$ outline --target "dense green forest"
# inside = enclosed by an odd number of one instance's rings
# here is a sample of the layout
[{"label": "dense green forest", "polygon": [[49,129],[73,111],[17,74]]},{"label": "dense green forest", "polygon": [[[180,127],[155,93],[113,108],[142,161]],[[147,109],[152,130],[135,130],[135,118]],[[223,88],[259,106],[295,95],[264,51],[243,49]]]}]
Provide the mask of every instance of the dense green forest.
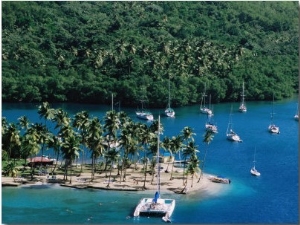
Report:
[{"label": "dense green forest", "polygon": [[92,1],[77,2],[73,1],[41,2],[13,2],[3,1],[2,6],[2,102],[54,102],[109,103],[113,92],[116,101],[121,101],[122,105],[137,106],[140,100],[147,100],[147,107],[164,107],[167,103],[169,78],[171,85],[172,106],[178,106],[199,103],[205,86],[212,97],[212,102],[239,101],[243,80],[245,84],[246,101],[270,99],[274,93],[276,99],[288,98],[298,91],[298,2],[285,1],[279,2],[215,2],[172,2],[168,1],[124,2]]}]

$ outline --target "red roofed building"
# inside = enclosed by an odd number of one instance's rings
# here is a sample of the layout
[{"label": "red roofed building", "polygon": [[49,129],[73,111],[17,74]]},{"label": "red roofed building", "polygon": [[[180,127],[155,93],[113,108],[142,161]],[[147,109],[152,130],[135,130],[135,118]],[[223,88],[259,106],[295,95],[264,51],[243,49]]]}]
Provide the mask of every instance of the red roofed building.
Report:
[{"label": "red roofed building", "polygon": [[28,162],[28,166],[32,166],[33,163],[33,166],[37,166],[44,165],[42,166],[49,165],[53,165],[53,164],[55,160],[56,159],[49,159],[48,156],[42,156],[44,157],[38,156],[40,157],[35,157],[31,159],[32,158],[27,159]]}]

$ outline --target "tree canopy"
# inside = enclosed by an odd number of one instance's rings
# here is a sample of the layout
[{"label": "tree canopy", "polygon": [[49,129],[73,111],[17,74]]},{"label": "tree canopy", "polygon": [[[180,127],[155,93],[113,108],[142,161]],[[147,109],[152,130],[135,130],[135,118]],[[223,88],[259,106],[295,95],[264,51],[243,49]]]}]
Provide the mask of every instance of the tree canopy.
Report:
[{"label": "tree canopy", "polygon": [[234,101],[239,100],[243,81],[245,82],[245,94],[247,100],[262,100],[271,99],[273,95],[278,99],[289,97],[298,91],[298,2],[223,2],[175,2],[163,1],[153,2],[67,1],[27,2],[3,1],[2,7],[2,102],[55,102],[110,103],[111,94],[124,105],[136,106],[144,95],[149,107],[166,107],[168,95],[168,82],[170,78],[172,106],[181,106],[200,102],[204,86],[211,95],[212,102]]}]

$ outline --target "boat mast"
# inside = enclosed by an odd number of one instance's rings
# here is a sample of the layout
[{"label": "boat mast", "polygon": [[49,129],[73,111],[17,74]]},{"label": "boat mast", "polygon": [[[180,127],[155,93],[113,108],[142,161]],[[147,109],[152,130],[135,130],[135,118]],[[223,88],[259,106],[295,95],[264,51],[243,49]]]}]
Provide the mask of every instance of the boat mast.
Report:
[{"label": "boat mast", "polygon": [[158,117],[158,125],[157,140],[157,166],[158,170],[157,183],[157,188],[158,196],[160,196],[160,170],[159,155],[159,149],[160,133],[160,114]]},{"label": "boat mast", "polygon": [[274,108],[274,93],[273,95],[272,106],[271,119],[271,124],[273,124]]},{"label": "boat mast", "polygon": [[243,81],[242,92],[242,96],[241,94],[242,98],[242,105],[244,105],[244,96],[245,98],[244,91],[244,83]]},{"label": "boat mast", "polygon": [[253,168],[255,169],[255,161],[256,163],[255,158],[256,152],[256,148],[255,146],[254,159],[253,164],[254,164]]},{"label": "boat mast", "polygon": [[168,86],[169,90],[168,103],[168,108],[170,108],[170,78],[169,76],[169,81]]},{"label": "boat mast", "polygon": [[231,104],[231,108],[229,118],[229,122],[227,128],[226,134],[229,134],[231,129],[232,129],[232,111],[233,107]]},{"label": "boat mast", "polygon": [[203,110],[201,109],[205,108],[205,103],[206,89],[206,84],[205,82],[204,88],[204,92],[202,94],[201,102],[200,109]]},{"label": "boat mast", "polygon": [[112,112],[113,110],[113,93],[111,94],[112,104]]}]

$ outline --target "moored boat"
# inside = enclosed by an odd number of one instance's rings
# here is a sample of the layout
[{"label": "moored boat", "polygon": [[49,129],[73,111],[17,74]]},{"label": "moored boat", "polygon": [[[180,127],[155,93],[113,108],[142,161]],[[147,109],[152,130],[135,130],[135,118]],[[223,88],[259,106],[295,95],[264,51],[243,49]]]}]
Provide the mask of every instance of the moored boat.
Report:
[{"label": "moored boat", "polygon": [[164,114],[168,117],[175,117],[175,113],[174,109],[171,108],[171,104],[170,89],[170,78],[169,81],[169,90],[168,101],[168,105],[164,112],[166,113]]},{"label": "moored boat", "polygon": [[[242,142],[242,141],[239,135],[233,131],[232,126],[232,113],[230,113],[230,117],[226,133],[226,136],[228,140],[236,142]],[[232,112],[232,107],[231,110]]]},{"label": "moored boat", "polygon": [[231,180],[227,178],[221,177],[223,176],[217,176],[211,175],[207,177],[209,178],[208,179],[212,181],[213,182],[217,183],[230,184],[231,182]]},{"label": "moored boat", "polygon": [[239,111],[242,112],[247,112],[247,108],[245,102],[244,86],[244,81],[243,83],[242,90],[242,94],[241,95],[242,99],[241,103],[239,107]]},{"label": "moored boat", "polygon": [[256,163],[255,159],[256,151],[256,147],[254,153],[253,167],[251,168],[250,173],[255,176],[260,176],[260,172],[258,172],[258,171],[255,167],[255,163]]},{"label": "moored boat", "polygon": [[273,134],[278,134],[280,133],[279,128],[279,127],[275,125],[273,121],[274,119],[274,96],[273,94],[272,108],[271,117],[271,121],[269,126],[268,127],[269,132]]},{"label": "moored boat", "polygon": [[152,113],[148,111],[140,110],[141,111],[136,111],[136,113],[137,117],[141,119],[148,120],[152,121],[154,119]]},{"label": "moored boat", "polygon": [[169,222],[172,214],[175,208],[175,199],[165,199],[160,197],[160,169],[159,152],[159,148],[160,122],[160,118],[159,116],[158,123],[158,134],[157,143],[158,141],[157,148],[157,157],[156,155],[157,163],[157,174],[157,190],[155,193],[154,198],[142,198],[139,202],[135,209],[134,214],[133,212],[134,217],[141,216],[139,215],[145,214],[148,216],[152,214],[156,214],[163,215],[162,219],[166,222]]},{"label": "moored boat", "polygon": [[204,91],[202,95],[200,107],[200,112],[204,114],[211,115],[213,114],[211,108],[210,110],[207,106],[206,108],[205,101],[207,95],[206,94],[206,84],[204,90]]}]

